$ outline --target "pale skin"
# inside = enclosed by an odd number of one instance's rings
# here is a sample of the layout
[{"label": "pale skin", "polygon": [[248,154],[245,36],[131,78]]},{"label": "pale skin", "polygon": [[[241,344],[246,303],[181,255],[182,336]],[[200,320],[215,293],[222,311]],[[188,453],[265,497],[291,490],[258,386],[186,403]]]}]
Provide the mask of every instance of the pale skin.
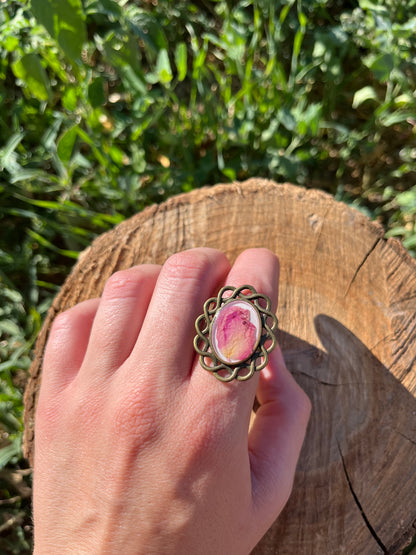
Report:
[{"label": "pale skin", "polygon": [[[296,466],[310,416],[311,402],[287,370],[279,346],[273,351],[268,366],[246,382],[222,383],[200,367],[193,347],[194,323],[206,299],[215,295],[221,286],[250,284],[271,298],[276,309],[278,297],[279,262],[275,255],[266,249],[252,249],[242,252],[232,267],[223,253],[212,249],[200,248],[172,255],[163,266],[143,265],[116,273],[107,281],[101,298],[88,300],[59,315],[54,322],[46,348],[35,428],[34,502],[35,554],[97,553],[110,554],[248,554],[282,511],[291,493]],[[256,394],[260,407],[251,426],[250,418]]]}]

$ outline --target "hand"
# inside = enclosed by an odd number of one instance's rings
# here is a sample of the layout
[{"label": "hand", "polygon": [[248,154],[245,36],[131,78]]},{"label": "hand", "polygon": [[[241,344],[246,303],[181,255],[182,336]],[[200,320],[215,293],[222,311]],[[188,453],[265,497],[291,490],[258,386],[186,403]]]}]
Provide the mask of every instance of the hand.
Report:
[{"label": "hand", "polygon": [[[35,438],[34,497],[35,553],[183,554],[248,554],[281,512],[290,494],[295,470],[310,413],[310,402],[287,370],[279,347],[272,352],[268,366],[246,382],[221,383],[200,367],[193,347],[194,323],[206,299],[215,295],[222,285],[252,284],[258,292],[270,296],[276,309],[279,267],[277,257],[263,248],[243,251],[231,269],[225,255],[212,249],[202,248],[175,254],[163,266],[145,265],[118,272],[107,281],[101,298],[85,301],[56,317],[45,352],[41,389],[36,415]],[[260,404],[252,425],[250,420],[255,394]]]}]

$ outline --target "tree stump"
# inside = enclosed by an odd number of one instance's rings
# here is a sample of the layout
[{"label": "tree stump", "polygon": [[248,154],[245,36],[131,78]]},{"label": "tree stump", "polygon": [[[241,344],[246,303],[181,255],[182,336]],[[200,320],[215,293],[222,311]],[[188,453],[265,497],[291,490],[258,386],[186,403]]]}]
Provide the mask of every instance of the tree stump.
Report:
[{"label": "tree stump", "polygon": [[416,523],[416,264],[396,240],[384,240],[382,228],[357,211],[318,191],[254,179],[247,182],[205,188],[172,198],[163,204],[148,208],[99,237],[83,253],[53,303],[38,339],[25,398],[25,453],[32,462],[34,413],[41,376],[41,360],[50,326],[55,315],[80,301],[100,295],[106,280],[113,272],[141,263],[162,263],[173,253],[190,247],[207,246],[222,249],[232,261],[247,247],[266,247],[278,254],[281,264],[280,295],[278,313],[280,328],[278,337],[289,369],[311,398],[313,412],[298,467],[292,496],[283,513],[255,549],[254,554],[357,554],[396,553],[411,540]]}]

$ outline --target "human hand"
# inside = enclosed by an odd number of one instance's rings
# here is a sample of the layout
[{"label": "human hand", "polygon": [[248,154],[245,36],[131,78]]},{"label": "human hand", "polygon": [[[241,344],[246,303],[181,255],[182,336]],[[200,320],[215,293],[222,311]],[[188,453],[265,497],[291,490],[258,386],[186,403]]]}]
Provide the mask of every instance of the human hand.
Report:
[{"label": "human hand", "polygon": [[[163,266],[143,265],[116,273],[107,282],[101,299],[88,300],[59,315],[54,321],[45,353],[42,380],[35,424],[34,502],[35,554],[69,553],[218,554],[249,553],[280,513],[290,495],[295,471],[310,412],[310,403],[285,366],[279,346],[271,353],[268,366],[246,382],[221,383],[200,367],[193,347],[194,323],[206,299],[216,294],[221,285],[253,285],[259,293],[269,295],[276,309],[279,271],[277,257],[263,248],[243,251],[231,269],[225,255],[212,249],[200,248],[173,255]],[[250,427],[250,418],[255,395],[261,404]]]}]

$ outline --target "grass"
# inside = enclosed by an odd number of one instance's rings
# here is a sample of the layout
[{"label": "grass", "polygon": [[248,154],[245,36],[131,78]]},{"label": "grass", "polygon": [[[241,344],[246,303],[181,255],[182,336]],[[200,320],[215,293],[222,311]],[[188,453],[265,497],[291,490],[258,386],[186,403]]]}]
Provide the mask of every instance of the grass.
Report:
[{"label": "grass", "polygon": [[416,0],[312,0],[170,1],[82,0],[13,0],[0,4],[0,499],[0,551],[6,553],[31,552],[30,474],[21,455],[22,393],[30,361],[30,351],[48,307],[79,253],[95,237],[146,206],[199,186],[259,176],[325,190],[383,223],[387,236],[397,236],[414,256],[416,249],[416,39]]}]

